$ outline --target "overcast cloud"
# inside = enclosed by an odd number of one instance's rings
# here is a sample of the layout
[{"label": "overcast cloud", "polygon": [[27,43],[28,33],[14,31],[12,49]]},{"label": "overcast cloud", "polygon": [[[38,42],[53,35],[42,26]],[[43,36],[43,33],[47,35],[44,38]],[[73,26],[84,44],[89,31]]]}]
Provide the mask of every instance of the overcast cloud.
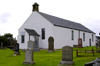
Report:
[{"label": "overcast cloud", "polygon": [[0,15],[0,23],[4,23],[9,22],[9,17],[10,19],[11,15],[10,13],[4,13]]}]

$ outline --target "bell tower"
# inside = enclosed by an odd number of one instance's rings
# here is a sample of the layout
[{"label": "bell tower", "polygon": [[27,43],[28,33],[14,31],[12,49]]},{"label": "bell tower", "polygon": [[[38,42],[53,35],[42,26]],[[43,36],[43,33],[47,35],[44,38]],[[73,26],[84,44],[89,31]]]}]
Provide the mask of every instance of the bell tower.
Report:
[{"label": "bell tower", "polygon": [[35,3],[31,6],[33,6],[33,8],[32,12],[37,11],[39,11],[39,5],[36,3]]}]

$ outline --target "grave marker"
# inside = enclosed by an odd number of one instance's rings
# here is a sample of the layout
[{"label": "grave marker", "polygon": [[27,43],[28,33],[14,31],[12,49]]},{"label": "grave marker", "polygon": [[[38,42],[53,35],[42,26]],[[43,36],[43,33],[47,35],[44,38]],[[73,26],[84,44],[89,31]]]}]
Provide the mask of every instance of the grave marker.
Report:
[{"label": "grave marker", "polygon": [[20,54],[19,49],[19,44],[17,42],[15,45],[15,50],[14,54],[19,55]]},{"label": "grave marker", "polygon": [[48,52],[54,52],[54,38],[53,37],[49,37],[48,42],[48,47],[49,45]]},{"label": "grave marker", "polygon": [[34,50],[34,42],[32,41],[28,41],[28,49]]},{"label": "grave marker", "polygon": [[25,61],[22,63],[28,65],[32,65],[36,63],[33,61],[33,50],[29,49],[28,48],[25,52]]},{"label": "grave marker", "polygon": [[60,65],[74,65],[73,58],[73,48],[68,46],[66,46],[62,48],[62,61],[60,61]]},{"label": "grave marker", "polygon": [[40,51],[39,46],[39,39],[36,35],[35,37],[34,46],[34,51]]}]

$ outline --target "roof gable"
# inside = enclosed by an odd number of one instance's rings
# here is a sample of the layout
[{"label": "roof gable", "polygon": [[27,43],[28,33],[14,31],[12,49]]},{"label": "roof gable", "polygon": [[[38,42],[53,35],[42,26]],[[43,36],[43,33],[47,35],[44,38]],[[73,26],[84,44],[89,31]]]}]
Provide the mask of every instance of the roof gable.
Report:
[{"label": "roof gable", "polygon": [[78,30],[87,32],[91,33],[95,33],[94,32],[82,25],[83,24],[73,22],[71,21],[60,18],[53,16],[43,13],[39,12],[42,16],[52,23],[53,25],[67,28]]}]

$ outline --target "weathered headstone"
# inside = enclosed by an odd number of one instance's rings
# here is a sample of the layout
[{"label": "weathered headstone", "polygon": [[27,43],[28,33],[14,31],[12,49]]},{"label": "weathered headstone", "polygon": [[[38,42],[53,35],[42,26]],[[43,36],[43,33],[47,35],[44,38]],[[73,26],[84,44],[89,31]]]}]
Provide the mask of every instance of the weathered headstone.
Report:
[{"label": "weathered headstone", "polygon": [[94,62],[93,66],[100,66],[100,58],[96,58],[96,60],[94,60]]},{"label": "weathered headstone", "polygon": [[85,64],[84,66],[100,66],[100,58],[96,58],[96,60],[90,62]]},{"label": "weathered headstone", "polygon": [[62,61],[60,61],[60,65],[74,65],[73,58],[73,48],[68,46],[66,46],[62,48]]},{"label": "weathered headstone", "polygon": [[15,45],[15,50],[14,54],[19,55],[20,54],[19,49],[19,44],[17,42]]},{"label": "weathered headstone", "polygon": [[48,52],[54,52],[54,38],[53,37],[49,37],[48,42],[48,47],[49,45]]},{"label": "weathered headstone", "polygon": [[1,42],[1,49],[3,49],[3,42]]},{"label": "weathered headstone", "polygon": [[78,40],[78,47],[81,48],[82,48],[82,39],[80,37]]},{"label": "weathered headstone", "polygon": [[32,41],[28,41],[28,49],[34,50],[34,42]]},{"label": "weathered headstone", "polygon": [[15,39],[14,41],[13,45],[14,43],[13,47],[13,51],[15,51],[15,45],[17,42]]},{"label": "weathered headstone", "polygon": [[28,48],[25,52],[25,61],[22,63],[28,65],[32,65],[36,63],[33,61],[33,50],[29,49]]},{"label": "weathered headstone", "polygon": [[39,39],[36,35],[34,42],[34,51],[40,51],[39,46]]}]

